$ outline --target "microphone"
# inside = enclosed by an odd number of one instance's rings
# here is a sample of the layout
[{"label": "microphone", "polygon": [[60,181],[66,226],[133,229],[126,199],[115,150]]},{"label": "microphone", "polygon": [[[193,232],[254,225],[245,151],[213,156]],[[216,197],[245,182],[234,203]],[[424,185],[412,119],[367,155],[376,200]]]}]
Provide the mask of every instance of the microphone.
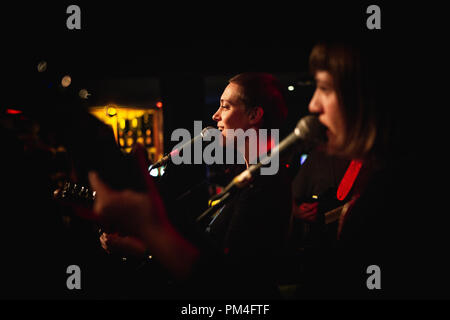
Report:
[{"label": "microphone", "polygon": [[326,142],[326,127],[319,122],[317,115],[309,115],[304,117],[298,122],[296,127],[292,133],[290,134],[271,150],[270,155],[266,154],[264,158],[260,160],[260,162],[251,166],[233,179],[229,185],[223,190],[222,195],[230,191],[232,188],[237,187],[242,188],[248,183],[256,172],[263,166],[270,163],[274,157],[278,157],[280,153],[282,153],[298,143],[301,143],[305,151],[309,151],[321,143]]},{"label": "microphone", "polygon": [[149,166],[148,171],[155,169],[167,164],[167,163],[173,156],[177,155],[185,148],[193,144],[198,140],[202,140],[204,137],[208,135],[208,130],[212,129],[216,129],[214,127],[210,126],[208,126],[203,129],[200,134],[191,139],[190,141],[182,145],[181,147],[174,149],[169,153],[164,156],[159,160],[153,164]]},{"label": "microphone", "polygon": [[236,188],[242,188],[246,186],[257,171],[264,165],[268,164],[272,159],[296,144],[301,143],[304,150],[309,151],[321,143],[326,142],[326,127],[319,122],[317,115],[309,115],[304,117],[298,122],[296,127],[292,133],[290,134],[279,144],[272,149],[270,155],[266,155],[259,163],[251,166],[233,179],[224,189],[221,193],[209,199],[212,201],[218,200],[216,205],[209,207],[206,211],[196,218],[197,223],[208,216],[218,208],[224,205],[229,198],[232,191]]}]

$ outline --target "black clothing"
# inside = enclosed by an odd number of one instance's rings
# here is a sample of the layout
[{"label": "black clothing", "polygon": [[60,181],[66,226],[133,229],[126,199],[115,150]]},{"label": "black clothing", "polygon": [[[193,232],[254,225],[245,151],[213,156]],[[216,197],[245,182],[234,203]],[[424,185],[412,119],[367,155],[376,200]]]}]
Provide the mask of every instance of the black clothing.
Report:
[{"label": "black clothing", "polygon": [[277,175],[267,176],[257,176],[251,184],[245,188],[237,190],[220,213],[212,222],[206,232],[211,245],[210,250],[203,251],[203,255],[197,269],[198,281],[206,285],[205,292],[200,291],[200,284],[196,282],[197,289],[202,298],[251,298],[255,299],[274,298],[280,298],[277,286],[277,282],[285,247],[291,212],[291,195],[290,188],[291,180],[286,169],[281,167]]},{"label": "black clothing", "polygon": [[[445,291],[449,280],[444,265],[442,241],[437,239],[440,235],[439,227],[422,207],[421,199],[414,197],[417,186],[421,183],[417,173],[413,175],[407,162],[399,160],[380,169],[372,169],[365,187],[345,218],[337,249],[330,250],[317,250],[309,255],[308,283],[298,291],[301,298],[372,299],[382,299],[441,298],[449,295]],[[371,265],[379,266],[381,273],[381,289],[369,289],[366,283],[371,274],[366,270]]]},{"label": "black clothing", "polygon": [[269,176],[258,176],[248,187],[238,190],[227,203],[219,215],[214,219],[209,228],[209,233],[214,240],[223,248],[228,250],[230,254],[243,253],[247,255],[252,252],[272,255],[278,253],[285,243],[285,239],[290,215],[290,190],[288,177],[281,172],[277,175]]},{"label": "black clothing", "polygon": [[[344,204],[336,199],[336,192],[350,162],[349,160],[331,156],[317,150],[313,150],[308,156],[305,162],[300,168],[292,183],[292,192],[294,204],[298,206],[303,203],[319,202],[317,218],[315,222],[308,222],[293,218],[290,245],[295,252],[299,248],[303,249],[314,246],[333,246],[335,241],[337,230],[337,221],[327,226],[324,222],[324,214],[329,211]],[[319,196],[317,200],[312,199],[313,195]]]},{"label": "black clothing", "polygon": [[292,183],[292,192],[293,198],[296,204],[300,204],[303,202],[310,201],[313,195],[321,195],[329,189],[337,189],[342,178],[350,162],[347,160],[335,157],[329,156],[320,151],[314,150],[308,156],[304,164],[300,168]]}]

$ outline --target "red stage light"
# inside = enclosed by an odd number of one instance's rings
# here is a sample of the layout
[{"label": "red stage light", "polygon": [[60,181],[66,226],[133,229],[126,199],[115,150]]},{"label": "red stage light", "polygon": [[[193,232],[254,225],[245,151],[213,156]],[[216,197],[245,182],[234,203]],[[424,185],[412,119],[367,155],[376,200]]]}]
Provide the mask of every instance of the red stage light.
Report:
[{"label": "red stage light", "polygon": [[6,112],[8,114],[21,114],[22,112],[22,111],[14,109],[7,109]]},{"label": "red stage light", "polygon": [[163,103],[160,101],[159,100],[156,104],[157,109],[158,108],[162,108],[163,107]]}]

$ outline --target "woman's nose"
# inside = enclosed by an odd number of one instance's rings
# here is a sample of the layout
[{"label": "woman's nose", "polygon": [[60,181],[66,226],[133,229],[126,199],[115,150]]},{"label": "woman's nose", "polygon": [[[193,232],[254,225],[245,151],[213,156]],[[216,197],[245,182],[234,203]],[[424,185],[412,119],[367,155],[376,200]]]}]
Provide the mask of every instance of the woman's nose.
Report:
[{"label": "woman's nose", "polygon": [[317,90],[314,93],[313,97],[312,97],[308,107],[310,113],[320,113],[322,110],[322,105],[321,105]]},{"label": "woman's nose", "polygon": [[214,115],[213,113],[212,119],[215,121],[220,121],[220,106],[219,108],[215,113]]}]

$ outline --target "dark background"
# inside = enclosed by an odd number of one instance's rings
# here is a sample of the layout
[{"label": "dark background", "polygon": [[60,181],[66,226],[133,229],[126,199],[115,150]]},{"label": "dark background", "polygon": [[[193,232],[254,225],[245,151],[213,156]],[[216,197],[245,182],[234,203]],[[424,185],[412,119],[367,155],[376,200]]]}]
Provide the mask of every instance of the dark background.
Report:
[{"label": "dark background", "polygon": [[[375,41],[394,54],[398,48],[422,46],[415,30],[421,27],[407,21],[414,16],[411,12],[412,6],[381,4],[382,30],[368,30],[366,26],[366,7],[374,2],[363,2],[355,4],[309,3],[266,3],[250,2],[246,7],[238,2],[222,2],[215,4],[136,2],[119,3],[109,2],[84,3],[83,2],[33,3],[16,3],[3,5],[0,22],[2,31],[3,78],[7,81],[5,107],[25,107],[35,102],[32,92],[36,84],[36,66],[41,60],[48,63],[47,77],[57,84],[66,73],[72,77],[71,89],[76,95],[79,89],[85,88],[90,92],[89,105],[98,105],[110,102],[132,105],[149,105],[159,98],[164,102],[165,147],[170,147],[169,135],[175,128],[184,127],[191,128],[194,120],[203,120],[207,126],[213,123],[210,118],[218,105],[218,97],[226,85],[226,80],[231,76],[244,71],[261,71],[273,73],[279,77],[285,89],[290,85],[296,85],[296,91],[286,93],[291,119],[288,127],[292,127],[306,110],[311,91],[297,84],[308,79],[308,57],[313,45],[321,39],[349,39],[353,41]],[[81,30],[68,30],[66,9],[72,3],[81,7]]]},{"label": "dark background", "polygon": [[[3,65],[2,75],[6,83],[2,109],[45,108],[38,87],[42,77],[35,69],[40,61],[47,61],[46,82],[58,86],[63,75],[70,74],[73,83],[64,95],[76,97],[80,88],[86,88],[91,95],[85,105],[103,105],[111,102],[124,105],[151,106],[159,99],[164,103],[164,139],[165,153],[171,149],[170,133],[177,128],[186,128],[193,131],[193,120],[202,120],[205,126],[214,124],[211,117],[217,108],[220,95],[227,83],[229,77],[244,71],[260,71],[274,73],[282,82],[289,110],[289,120],[285,130],[290,131],[305,112],[314,87],[304,85],[310,78],[308,71],[308,58],[313,45],[321,39],[344,39],[354,41],[377,42],[395,55],[399,48],[421,46],[413,24],[404,23],[411,17],[410,6],[381,5],[382,30],[368,30],[366,26],[366,9],[372,2],[354,4],[310,3],[249,3],[247,7],[238,2],[227,2],[212,4],[173,3],[169,4],[150,2],[104,3],[59,2],[34,4],[16,3],[3,6],[1,16]],[[66,26],[68,15],[65,10],[72,3],[81,7],[81,30],[68,30]],[[288,85],[294,85],[296,90],[287,92]]]}]

